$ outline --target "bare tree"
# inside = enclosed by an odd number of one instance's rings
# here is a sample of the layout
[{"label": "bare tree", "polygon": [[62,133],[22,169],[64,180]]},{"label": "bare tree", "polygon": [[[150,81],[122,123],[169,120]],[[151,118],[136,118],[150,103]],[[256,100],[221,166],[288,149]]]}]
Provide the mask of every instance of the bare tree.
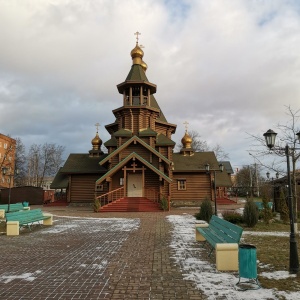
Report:
[{"label": "bare tree", "polygon": [[26,158],[25,147],[22,141],[18,136],[16,139],[15,164],[15,170],[18,170],[17,174],[15,176],[15,186],[21,186],[25,184],[26,168]]},{"label": "bare tree", "polygon": [[217,156],[218,161],[226,160],[229,159],[229,154],[225,152],[225,151],[222,147],[221,145],[217,144],[211,148],[211,151],[215,152],[216,158]]},{"label": "bare tree", "polygon": [[[290,147],[290,151],[289,155],[291,160],[291,173],[293,196],[293,203],[295,210],[295,215],[297,211],[297,186],[296,177],[297,173],[296,168],[296,163],[300,157],[300,152],[295,149],[298,145],[297,144],[297,138],[296,134],[300,129],[299,119],[300,121],[300,109],[294,111],[290,106],[286,106],[286,113],[289,117],[289,121],[285,124],[278,123],[276,127],[278,134],[277,143],[275,147],[272,151],[267,150],[264,138],[261,136],[250,134],[249,135],[254,141],[253,147],[254,147],[253,153],[255,153],[255,157],[260,161],[261,165],[280,174],[286,174],[285,169],[286,163],[285,152],[282,150],[287,143]],[[262,161],[266,155],[270,156],[271,153],[276,156],[272,162],[268,164],[264,164]],[[298,122],[298,126],[295,124]]]},{"label": "bare tree", "polygon": [[[191,130],[193,131],[188,131],[188,133],[192,140],[192,142],[191,146],[194,151],[199,152],[204,152],[211,151],[215,152],[215,154],[218,160],[225,160],[229,158],[229,154],[225,152],[221,145],[217,144],[213,147],[209,147],[206,141],[202,139],[201,140],[201,136],[198,131]],[[176,151],[180,151],[180,150],[183,146],[181,142],[176,145]]]},{"label": "bare tree", "polygon": [[262,185],[265,181],[261,175],[261,169],[259,166],[255,165],[247,165],[249,166],[244,166],[237,172],[236,177],[236,183],[235,183],[237,190],[238,188],[239,195],[244,196],[248,193],[251,197],[259,194],[259,190],[260,190]]},{"label": "bare tree", "polygon": [[64,146],[59,146],[55,144],[50,144],[46,143],[42,145],[33,144],[30,148],[27,159],[28,163],[27,172],[28,180],[28,184],[40,187],[43,185],[44,178],[47,176],[52,176],[58,172],[59,168],[63,162],[62,156],[64,151]]}]

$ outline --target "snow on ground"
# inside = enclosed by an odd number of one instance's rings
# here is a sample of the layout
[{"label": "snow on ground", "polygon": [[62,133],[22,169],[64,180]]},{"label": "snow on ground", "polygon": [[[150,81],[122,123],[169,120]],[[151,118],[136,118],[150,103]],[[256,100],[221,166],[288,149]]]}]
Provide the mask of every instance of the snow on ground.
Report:
[{"label": "snow on ground", "polygon": [[[91,232],[112,231],[110,232],[119,231],[123,231],[129,232],[136,229],[140,226],[140,219],[112,218],[88,218],[64,216],[58,216],[56,217],[71,219],[76,219],[76,223],[61,224],[55,224],[55,226],[48,229],[43,230],[42,234],[55,233],[60,233],[69,229],[78,227],[81,231],[85,229],[85,232]],[[88,221],[92,221],[95,226],[81,226]]]},{"label": "snow on ground", "polygon": [[249,231],[245,231],[244,230],[243,235],[247,234],[246,235],[266,236],[274,236],[283,237],[287,237],[291,234],[287,232],[259,232]]},{"label": "snow on ground", "polygon": [[[184,275],[184,279],[194,281],[198,289],[202,290],[209,299],[226,299],[230,300],[241,299],[249,300],[264,299],[282,299],[283,296],[288,300],[300,299],[300,292],[288,293],[270,289],[247,290],[243,291],[236,286],[239,280],[238,273],[226,272],[220,272],[216,270],[214,261],[207,261],[207,249],[200,246],[195,240],[195,219],[192,215],[184,214],[182,215],[175,215],[167,216],[168,221],[173,224],[171,247],[175,251],[174,258],[176,263],[179,264]],[[294,276],[285,271],[280,272],[264,272],[258,275],[269,278],[273,278],[277,280],[286,278],[290,276]],[[260,232],[255,234],[264,234]],[[277,235],[280,236],[279,232]]]},{"label": "snow on ground", "polygon": [[37,270],[39,271],[37,271],[33,273],[24,273],[20,275],[2,275],[0,278],[0,282],[7,283],[8,283],[16,279],[22,279],[28,281],[32,281],[36,279],[37,275],[41,273],[41,271]]}]

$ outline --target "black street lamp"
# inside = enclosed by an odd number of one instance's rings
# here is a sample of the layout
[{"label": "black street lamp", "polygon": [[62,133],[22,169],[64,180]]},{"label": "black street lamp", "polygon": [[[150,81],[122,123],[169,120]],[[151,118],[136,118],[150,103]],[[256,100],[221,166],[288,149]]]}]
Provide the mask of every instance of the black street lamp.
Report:
[{"label": "black street lamp", "polygon": [[[9,189],[8,206],[8,212],[10,212],[11,195],[11,185],[12,177],[16,176],[14,172],[10,172],[8,175],[8,168],[3,166],[2,171],[3,176],[8,176],[9,178]],[[18,168],[16,171],[16,174],[18,174]]]},{"label": "black street lamp", "polygon": [[215,214],[217,217],[217,206],[216,189],[216,172],[223,172],[224,168],[224,165],[223,164],[219,164],[219,169],[210,169],[210,165],[208,163],[205,165],[205,169],[209,174],[211,170],[212,171],[214,172],[214,196],[215,210]]},{"label": "black street lamp", "polygon": [[[289,156],[290,154],[290,150],[296,150],[300,149],[300,148],[290,148],[288,144],[283,148],[278,147],[274,148],[275,144],[276,134],[273,130],[269,129],[264,135],[266,142],[267,147],[271,150],[272,149],[284,150],[285,152],[287,164],[288,193],[289,212],[290,222],[290,265],[289,267],[290,273],[298,273],[299,269],[299,264],[297,244],[295,233],[294,222],[293,200],[291,183],[290,168],[290,160]],[[300,143],[300,131],[296,134],[297,136]]]},{"label": "black street lamp", "polygon": [[[275,212],[275,186],[274,179],[272,176],[271,179],[273,190],[273,204],[272,211]],[[269,180],[270,178],[270,173],[268,172],[267,171],[266,175]],[[277,171],[275,175],[276,177],[277,180],[279,178],[279,174]]]}]

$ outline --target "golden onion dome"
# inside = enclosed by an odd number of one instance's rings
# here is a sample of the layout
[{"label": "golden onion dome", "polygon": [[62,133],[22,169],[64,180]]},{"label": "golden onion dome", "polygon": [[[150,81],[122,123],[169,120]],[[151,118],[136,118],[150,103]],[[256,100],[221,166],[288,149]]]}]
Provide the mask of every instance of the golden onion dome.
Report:
[{"label": "golden onion dome", "polygon": [[135,48],[131,51],[131,55],[132,59],[133,59],[137,57],[141,58],[141,60],[144,54],[143,50],[142,50],[138,44],[136,44]]},{"label": "golden onion dome", "polygon": [[145,73],[148,67],[147,64],[143,61],[141,62],[141,66],[144,71]]},{"label": "golden onion dome", "polygon": [[183,148],[191,148],[192,140],[192,139],[186,130],[184,137],[181,139],[182,145],[183,143]]},{"label": "golden onion dome", "polygon": [[93,146],[93,150],[97,150],[101,147],[102,143],[102,141],[98,134],[98,132],[97,132],[95,137],[93,138],[91,142]]}]

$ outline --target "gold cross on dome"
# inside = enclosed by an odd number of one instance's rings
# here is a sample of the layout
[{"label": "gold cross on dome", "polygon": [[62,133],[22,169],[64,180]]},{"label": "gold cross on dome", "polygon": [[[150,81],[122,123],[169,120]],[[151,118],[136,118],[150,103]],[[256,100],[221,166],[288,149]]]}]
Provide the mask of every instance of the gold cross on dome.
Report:
[{"label": "gold cross on dome", "polygon": [[187,133],[189,123],[186,121],[183,123],[185,125],[185,129]]},{"label": "gold cross on dome", "polygon": [[137,32],[133,34],[136,35],[136,43],[138,46],[139,35],[140,35],[142,34],[137,31]]},{"label": "gold cross on dome", "polygon": [[100,125],[101,124],[97,123],[95,125],[98,133],[98,129]]}]

